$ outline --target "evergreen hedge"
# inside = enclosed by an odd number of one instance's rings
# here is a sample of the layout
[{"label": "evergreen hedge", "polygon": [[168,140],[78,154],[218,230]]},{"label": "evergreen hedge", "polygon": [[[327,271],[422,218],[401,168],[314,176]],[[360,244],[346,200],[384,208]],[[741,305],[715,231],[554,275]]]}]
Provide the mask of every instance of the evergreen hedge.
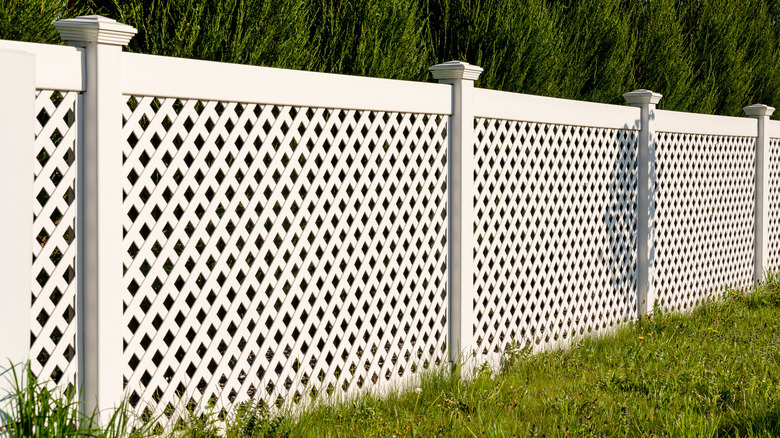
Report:
[{"label": "evergreen hedge", "polygon": [[758,102],[780,107],[780,1],[771,0],[465,0],[0,0],[0,38],[57,44],[59,38],[50,23],[56,19],[91,13],[107,15],[140,30],[127,49],[137,52],[269,66],[420,81],[430,80],[428,66],[455,58],[484,67],[479,87],[608,103],[623,103],[622,93],[638,88],[649,88],[664,95],[661,109],[742,116],[742,106]]}]

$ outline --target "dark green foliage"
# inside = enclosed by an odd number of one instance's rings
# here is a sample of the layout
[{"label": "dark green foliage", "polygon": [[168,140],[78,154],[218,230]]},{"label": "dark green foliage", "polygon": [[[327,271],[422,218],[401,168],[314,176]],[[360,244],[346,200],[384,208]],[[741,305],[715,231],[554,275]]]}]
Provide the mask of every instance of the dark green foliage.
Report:
[{"label": "dark green foliage", "polygon": [[60,42],[59,35],[51,23],[57,19],[75,17],[88,11],[80,7],[68,6],[69,2],[61,0],[0,0],[0,39],[56,44]]},{"label": "dark green foliage", "polygon": [[425,42],[422,25],[423,21],[415,0],[364,0],[360,1],[312,0],[310,4],[312,41],[310,46],[316,59],[316,69],[321,71],[388,78],[422,80],[427,79],[425,72],[430,64],[429,47]]},{"label": "dark green foliage", "polygon": [[561,20],[559,29],[565,29],[561,35],[564,45],[559,57],[563,64],[560,97],[611,103],[622,103],[622,94],[636,87],[633,80],[634,55],[636,43],[635,30],[631,27],[629,8],[618,0],[559,1]]},{"label": "dark green foliage", "polygon": [[278,67],[411,80],[429,80],[428,66],[456,58],[484,67],[479,87],[533,94],[621,104],[622,94],[636,88],[649,88],[664,95],[660,107],[682,111],[742,115],[742,107],[757,102],[780,107],[780,2],[773,0],[747,0],[740,2],[717,0],[251,0],[206,1],[202,0],[0,0],[0,38],[53,43],[59,41],[50,21],[83,13],[101,13],[136,27],[140,31],[127,49],[136,52]]},{"label": "dark green foliage", "polygon": [[694,78],[695,62],[691,53],[685,46],[688,32],[678,13],[677,0],[655,0],[638,9],[633,17],[634,25],[637,38],[636,43],[634,74],[635,85],[651,89],[664,95],[662,107],[688,111],[695,107],[698,99],[691,91],[696,85]]},{"label": "dark green foliage", "polygon": [[430,30],[430,41],[435,57],[429,61],[430,65],[453,59],[463,60],[483,67],[484,71],[479,82],[480,87],[547,95],[559,96],[563,65],[560,58],[562,43],[559,31],[560,21],[557,9],[548,7],[544,0],[498,0],[474,1],[428,0],[427,7]]},{"label": "dark green foliage", "polygon": [[138,28],[138,33],[129,44],[129,50],[143,53],[249,64],[270,65],[290,68],[307,69],[312,66],[312,58],[307,46],[309,37],[308,6],[305,0],[276,0],[272,2],[247,0],[204,1],[200,0],[137,0],[117,1],[95,0],[88,5],[97,13],[109,16]]},{"label": "dark green foliage", "polygon": [[[688,5],[689,9],[683,11],[687,20],[686,27],[690,29],[689,51],[694,58],[695,74],[695,84],[689,92],[693,93],[701,112],[718,112],[738,115],[745,102],[752,102],[753,75],[763,53],[752,56],[747,56],[751,45],[758,43],[755,39],[756,31],[763,17],[755,15],[758,11],[758,1],[747,1],[733,8],[722,2],[711,1]],[[760,43],[765,51],[775,44],[770,39]]]}]

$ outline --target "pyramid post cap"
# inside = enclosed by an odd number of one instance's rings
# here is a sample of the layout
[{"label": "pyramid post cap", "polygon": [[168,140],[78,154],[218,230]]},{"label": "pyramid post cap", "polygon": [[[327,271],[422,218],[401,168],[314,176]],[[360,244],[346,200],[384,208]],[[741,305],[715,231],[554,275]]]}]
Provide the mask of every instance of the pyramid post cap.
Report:
[{"label": "pyramid post cap", "polygon": [[90,15],[55,21],[53,24],[60,34],[62,40],[72,43],[92,43],[125,46],[137,32],[137,29],[110,18],[98,15]]},{"label": "pyramid post cap", "polygon": [[776,108],[763,104],[755,104],[748,106],[744,107],[743,110],[747,116],[752,117],[756,117],[771,116],[774,112]]},{"label": "pyramid post cap", "polygon": [[631,105],[658,104],[662,97],[662,95],[646,89],[638,89],[633,91],[623,94],[623,96],[627,103]]},{"label": "pyramid post cap", "polygon": [[470,64],[466,62],[453,60],[454,61],[449,61],[429,67],[429,69],[435,80],[451,80],[455,79],[476,80],[478,79],[483,70],[481,67]]}]

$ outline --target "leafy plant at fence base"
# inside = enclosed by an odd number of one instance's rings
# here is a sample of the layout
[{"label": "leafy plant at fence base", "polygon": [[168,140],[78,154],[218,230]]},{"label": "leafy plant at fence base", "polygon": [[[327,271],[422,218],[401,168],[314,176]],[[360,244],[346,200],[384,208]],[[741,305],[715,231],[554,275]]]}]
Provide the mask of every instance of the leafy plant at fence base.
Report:
[{"label": "leafy plant at fence base", "polygon": [[150,435],[151,425],[136,422],[128,407],[123,402],[106,417],[101,428],[98,413],[83,413],[83,404],[79,399],[77,392],[73,386],[53,388],[46,382],[39,382],[32,372],[29,363],[19,367],[10,366],[0,374],[0,377],[10,381],[12,385],[12,393],[0,395],[0,436],[6,433],[9,438],[68,437],[122,438],[138,438]]}]

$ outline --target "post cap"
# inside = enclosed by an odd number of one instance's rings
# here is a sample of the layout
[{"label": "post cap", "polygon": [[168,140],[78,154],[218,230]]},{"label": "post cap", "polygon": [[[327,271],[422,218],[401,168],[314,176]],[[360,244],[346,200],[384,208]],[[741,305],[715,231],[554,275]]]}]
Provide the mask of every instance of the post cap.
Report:
[{"label": "post cap", "polygon": [[749,106],[744,107],[743,110],[747,116],[752,117],[756,117],[771,116],[776,109],[768,105],[760,104],[754,104]]},{"label": "post cap", "polygon": [[60,34],[61,39],[70,43],[92,43],[125,46],[130,40],[138,31],[131,26],[125,24],[119,23],[115,20],[107,17],[96,15],[90,15],[88,16],[81,16],[74,18],[55,21],[53,24],[57,29]]},{"label": "post cap", "polygon": [[646,89],[638,89],[633,91],[623,94],[623,96],[627,103],[631,105],[658,104],[662,97],[662,95]]},{"label": "post cap", "polygon": [[458,61],[454,60],[428,67],[435,80],[452,80],[456,79],[477,80],[483,70],[481,67],[470,64],[466,62]]}]

